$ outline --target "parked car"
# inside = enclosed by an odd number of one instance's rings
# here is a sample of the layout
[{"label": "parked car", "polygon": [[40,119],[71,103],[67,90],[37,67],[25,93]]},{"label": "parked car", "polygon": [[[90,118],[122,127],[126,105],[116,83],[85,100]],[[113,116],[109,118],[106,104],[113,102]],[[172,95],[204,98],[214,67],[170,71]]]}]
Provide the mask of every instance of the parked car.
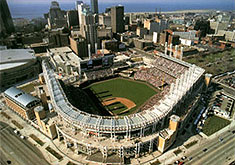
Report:
[{"label": "parked car", "polygon": [[19,135],[21,133],[19,131],[15,129],[14,132],[15,134]]},{"label": "parked car", "polygon": [[184,156],[180,159],[184,160],[188,157]]},{"label": "parked car", "polygon": [[219,141],[222,142],[223,140],[223,138],[219,138]]},{"label": "parked car", "polygon": [[21,135],[20,137],[21,139],[25,139],[25,136]]},{"label": "parked car", "polygon": [[177,164],[179,163],[179,162],[178,160],[173,163]]},{"label": "parked car", "polygon": [[202,150],[204,151],[202,152],[205,152],[209,149],[206,148]]}]

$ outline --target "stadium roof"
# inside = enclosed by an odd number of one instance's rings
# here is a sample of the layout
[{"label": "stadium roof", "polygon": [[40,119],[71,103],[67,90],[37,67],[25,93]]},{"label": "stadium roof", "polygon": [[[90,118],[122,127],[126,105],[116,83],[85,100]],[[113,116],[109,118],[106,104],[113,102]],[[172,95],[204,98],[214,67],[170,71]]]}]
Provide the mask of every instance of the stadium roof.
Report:
[{"label": "stadium roof", "polygon": [[8,89],[3,93],[18,103],[24,106],[25,107],[26,107],[31,103],[36,102],[34,101],[39,101],[39,99],[36,99],[38,98],[32,96],[32,95],[25,93],[19,89],[15,88],[16,87],[12,87]]},{"label": "stadium roof", "polygon": [[29,62],[29,61],[36,60],[36,58],[33,50],[29,49],[8,49],[4,50],[0,50],[0,71],[16,67],[22,65],[23,65]]}]

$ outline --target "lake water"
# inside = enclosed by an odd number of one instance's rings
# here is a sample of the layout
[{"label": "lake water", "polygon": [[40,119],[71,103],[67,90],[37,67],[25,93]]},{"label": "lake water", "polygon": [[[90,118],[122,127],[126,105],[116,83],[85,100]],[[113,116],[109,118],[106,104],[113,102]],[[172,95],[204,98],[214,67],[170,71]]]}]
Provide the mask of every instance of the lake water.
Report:
[{"label": "lake water", "polygon": [[[175,1],[171,3],[167,2],[145,3],[122,3],[123,6],[124,4],[125,12],[154,12],[156,8],[161,8],[162,11],[166,11],[187,10],[194,10],[205,9],[226,10],[235,10],[234,8],[235,3],[226,0],[217,2],[215,3],[210,3],[205,1],[204,3],[199,3],[190,1],[190,3],[179,3],[175,2]],[[13,18],[26,18],[30,19],[38,17],[43,17],[43,14],[48,12],[49,11],[50,3],[46,4],[47,3],[39,4],[21,4],[19,3],[15,4],[9,3],[9,7]],[[99,3],[99,12],[104,12],[106,8],[111,6],[118,5],[117,3]],[[75,7],[75,3],[61,3],[60,6],[63,10],[67,10],[74,9]]]}]

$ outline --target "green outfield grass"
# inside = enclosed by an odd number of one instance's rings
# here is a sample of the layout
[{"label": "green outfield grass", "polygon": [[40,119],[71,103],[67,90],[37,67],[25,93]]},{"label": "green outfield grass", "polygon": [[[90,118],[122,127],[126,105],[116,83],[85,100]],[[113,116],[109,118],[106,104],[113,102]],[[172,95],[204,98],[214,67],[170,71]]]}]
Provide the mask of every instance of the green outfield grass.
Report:
[{"label": "green outfield grass", "polygon": [[227,120],[216,116],[212,116],[208,118],[206,119],[208,120],[206,120],[202,130],[204,134],[205,133],[208,137],[209,136],[223,128],[230,124],[230,121]]},{"label": "green outfield grass", "polygon": [[[118,78],[114,79],[108,80],[105,81],[96,83],[89,86],[84,89],[89,89],[98,97],[100,101],[113,97],[120,97],[128,99],[132,101],[136,104],[136,107],[132,108],[129,112],[123,114],[123,115],[127,115],[132,113],[143,104],[151,97],[157,93],[157,90],[154,89],[146,84],[141,82],[124,79]],[[122,112],[127,109],[125,106],[124,107],[119,109],[111,111],[114,112],[112,113],[118,114]],[[113,109],[113,104],[112,106],[108,108]],[[122,105],[117,105],[120,107],[122,107]]]}]

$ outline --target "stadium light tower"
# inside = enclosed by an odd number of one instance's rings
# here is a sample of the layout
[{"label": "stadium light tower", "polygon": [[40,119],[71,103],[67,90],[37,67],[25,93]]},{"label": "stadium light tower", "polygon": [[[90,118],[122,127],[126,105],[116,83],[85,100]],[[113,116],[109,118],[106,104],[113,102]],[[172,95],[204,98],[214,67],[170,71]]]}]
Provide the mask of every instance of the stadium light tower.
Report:
[{"label": "stadium light tower", "polygon": [[92,45],[88,44],[88,49],[89,59],[91,59],[91,46]]},{"label": "stadium light tower", "polygon": [[167,42],[165,42],[165,55],[167,55],[167,46],[168,48]]},{"label": "stadium light tower", "polygon": [[172,42],[170,45],[170,57],[172,57]]}]

